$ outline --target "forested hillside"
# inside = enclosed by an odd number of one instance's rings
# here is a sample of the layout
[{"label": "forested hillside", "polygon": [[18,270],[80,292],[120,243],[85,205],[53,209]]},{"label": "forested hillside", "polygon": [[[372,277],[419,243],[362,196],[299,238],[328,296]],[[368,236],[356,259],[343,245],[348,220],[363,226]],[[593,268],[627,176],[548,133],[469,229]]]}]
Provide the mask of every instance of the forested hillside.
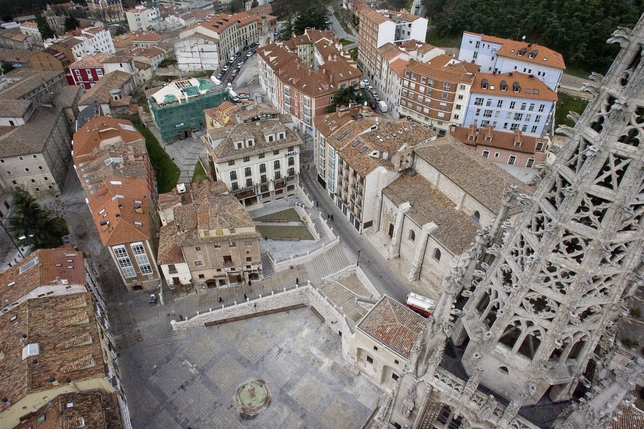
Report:
[{"label": "forested hillside", "polygon": [[563,54],[568,68],[605,73],[618,51],[617,47],[605,43],[615,29],[619,26],[633,27],[644,10],[644,0],[422,0],[427,10],[433,33],[440,37],[452,37],[460,35],[464,30],[517,40],[525,36],[527,41],[534,42],[547,46]]}]

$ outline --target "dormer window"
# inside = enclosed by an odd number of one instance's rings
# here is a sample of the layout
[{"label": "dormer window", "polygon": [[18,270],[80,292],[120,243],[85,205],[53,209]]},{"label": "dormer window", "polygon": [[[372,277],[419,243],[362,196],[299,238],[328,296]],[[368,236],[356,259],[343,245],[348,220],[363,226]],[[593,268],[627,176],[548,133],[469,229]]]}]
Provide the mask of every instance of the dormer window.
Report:
[{"label": "dormer window", "polygon": [[523,56],[527,51],[527,49],[525,48],[523,48],[519,50],[517,54],[519,55],[517,56]]},{"label": "dormer window", "polygon": [[500,87],[501,91],[507,91],[508,87],[507,82],[504,80],[502,80],[500,84]]},{"label": "dormer window", "polygon": [[492,139],[492,137],[490,136],[486,136],[485,139],[485,141],[490,142]]},{"label": "dormer window", "polygon": [[519,93],[521,90],[520,84],[519,83],[515,81],[513,84],[513,90],[515,93]]},{"label": "dormer window", "polygon": [[265,136],[267,142],[269,142],[269,143],[274,141],[275,140],[275,136],[274,134],[270,134]]},{"label": "dormer window", "polygon": [[482,78],[481,84],[481,88],[483,89],[487,89],[489,85],[488,84],[488,80],[484,78],[483,80]]},{"label": "dormer window", "polygon": [[538,53],[538,50],[534,50],[529,54],[529,58],[532,59],[536,57]]},{"label": "dormer window", "polygon": [[250,147],[254,146],[254,139],[250,138],[252,139],[247,139],[246,142],[246,147]]},{"label": "dormer window", "polygon": [[517,140],[517,141],[514,142],[514,146],[516,147],[520,147],[521,146],[521,142]]},{"label": "dormer window", "polygon": [[235,142],[235,148],[238,149],[242,149],[244,145],[243,141],[237,141],[239,142]]},{"label": "dormer window", "polygon": [[468,140],[472,141],[474,140],[474,136],[473,135],[469,135],[468,138]]},{"label": "dormer window", "polygon": [[536,150],[538,151],[542,151],[544,146],[544,143],[542,142],[538,142],[536,146]]},{"label": "dormer window", "polygon": [[285,139],[285,132],[280,132],[279,134],[278,132],[277,138],[278,140],[282,140]]}]

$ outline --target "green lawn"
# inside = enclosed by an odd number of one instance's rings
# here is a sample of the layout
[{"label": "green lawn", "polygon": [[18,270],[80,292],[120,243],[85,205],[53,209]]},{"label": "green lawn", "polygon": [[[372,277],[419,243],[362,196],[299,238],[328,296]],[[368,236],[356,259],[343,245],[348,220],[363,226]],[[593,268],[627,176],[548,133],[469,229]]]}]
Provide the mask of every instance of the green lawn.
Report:
[{"label": "green lawn", "polygon": [[355,43],[351,41],[343,38],[341,38],[340,41],[343,47],[344,46],[349,45],[353,43]]},{"label": "green lawn", "polygon": [[282,239],[286,240],[291,239],[308,240],[312,240],[314,239],[310,232],[306,226],[266,226],[260,225],[256,227],[259,233],[264,237],[271,239]]},{"label": "green lawn", "polygon": [[555,118],[555,125],[558,126],[563,124],[572,127],[575,125],[573,121],[566,117],[570,111],[578,112],[580,114],[583,112],[588,103],[588,101],[568,95],[560,91],[558,94],[559,99],[557,103],[557,108]]},{"label": "green lawn", "polygon": [[197,182],[195,183],[201,184],[204,180],[208,179],[208,175],[207,175],[201,162],[202,161],[198,161],[195,168],[194,174],[192,180],[192,182]]},{"label": "green lawn", "polygon": [[254,221],[266,222],[277,221],[302,222],[301,221],[300,217],[295,209],[291,208],[286,210],[259,217],[254,219]]},{"label": "green lawn", "polygon": [[169,192],[176,186],[180,175],[180,169],[174,163],[164,150],[150,130],[144,127],[142,123],[137,121],[133,123],[137,129],[144,137],[146,141],[146,147],[152,164],[155,168],[157,177],[157,190],[159,194]]}]

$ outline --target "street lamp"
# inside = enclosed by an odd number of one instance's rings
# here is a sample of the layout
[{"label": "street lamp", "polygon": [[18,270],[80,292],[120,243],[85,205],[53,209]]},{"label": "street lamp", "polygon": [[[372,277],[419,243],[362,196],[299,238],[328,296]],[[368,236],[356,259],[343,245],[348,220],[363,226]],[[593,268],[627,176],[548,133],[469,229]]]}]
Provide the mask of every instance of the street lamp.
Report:
[{"label": "street lamp", "polygon": [[359,250],[358,249],[357,256],[357,260],[356,267],[358,267],[359,266],[360,258],[361,251]]}]

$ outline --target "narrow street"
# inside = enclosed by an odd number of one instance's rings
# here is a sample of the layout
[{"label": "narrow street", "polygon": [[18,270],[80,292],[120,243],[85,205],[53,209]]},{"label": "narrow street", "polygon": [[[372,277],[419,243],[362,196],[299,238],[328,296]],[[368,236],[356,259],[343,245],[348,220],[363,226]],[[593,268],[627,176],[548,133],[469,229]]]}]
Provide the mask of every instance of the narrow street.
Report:
[{"label": "narrow street", "polygon": [[303,188],[313,201],[319,203],[318,209],[324,216],[331,214],[335,217],[329,224],[340,238],[340,244],[349,262],[354,264],[358,262],[358,251],[359,253],[359,267],[363,270],[379,292],[387,295],[401,302],[405,301],[407,295],[410,290],[405,281],[396,274],[382,255],[372,246],[370,242],[353,227],[335,204],[330,197],[317,181],[316,172],[312,161],[313,141],[312,137],[307,137],[303,157],[311,160],[307,169],[303,161],[301,170],[302,184]]}]

